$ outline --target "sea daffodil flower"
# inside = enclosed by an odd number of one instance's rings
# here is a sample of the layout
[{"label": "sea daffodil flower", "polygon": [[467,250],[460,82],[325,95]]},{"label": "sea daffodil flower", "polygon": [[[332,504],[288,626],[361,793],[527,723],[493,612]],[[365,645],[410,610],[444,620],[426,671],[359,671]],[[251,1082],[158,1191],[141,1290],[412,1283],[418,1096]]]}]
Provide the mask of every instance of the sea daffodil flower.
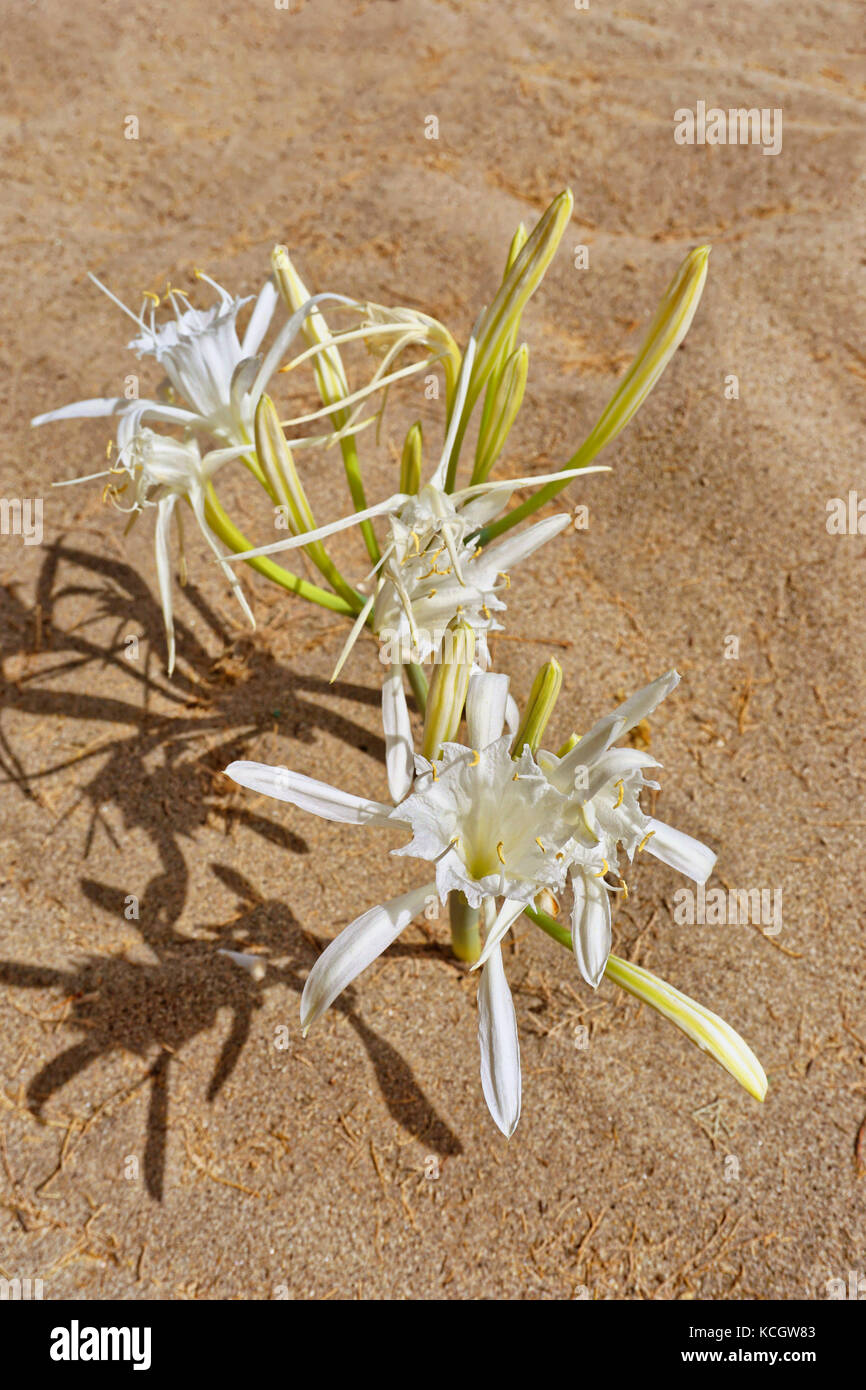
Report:
[{"label": "sea daffodil flower", "polygon": [[190,434],[208,434],[227,447],[238,447],[255,468],[254,421],[257,403],[305,319],[320,299],[345,301],[339,295],[320,295],[297,310],[281,327],[264,357],[257,355],[280,298],[273,280],[269,278],[259,294],[241,340],[237,328],[237,315],[252,297],[235,297],[200,271],[196,273],[217,291],[217,302],[204,310],[187,306],[182,292],[170,289],[165,296],[175,316],[159,324],[156,317],[158,296],[146,293],[138,316],[91,274],[91,279],[136,325],[139,333],[126,345],[139,357],[153,357],[166,373],[165,399],[114,397],[84,399],[34,417],[31,423],[37,425],[66,419],[120,417],[117,446],[122,460],[143,421],[181,426]]},{"label": "sea daffodil flower", "polygon": [[[483,526],[506,507],[515,489],[542,485],[560,473],[479,483],[451,493],[444,490],[444,477],[463,400],[471,375],[475,343],[471,340],[462,364],[454,411],[438,465],[431,479],[416,493],[396,493],[379,504],[329,524],[235,556],[239,560],[268,555],[307,545],[374,517],[387,517],[389,530],[380,561],[370,577],[374,587],[352,628],[334,671],[334,680],[366,624],[380,640],[387,673],[383,688],[383,722],[388,748],[389,790],[396,801],[405,796],[411,783],[413,750],[402,670],[404,665],[437,661],[448,626],[458,618],[472,627],[476,635],[478,665],[486,665],[486,634],[502,626],[495,617],[507,608],[502,595],[510,586],[510,570],[563,530],[570,520],[565,512],[545,519],[492,547],[478,547],[476,536]],[[584,473],[607,470],[599,466],[580,470]]]},{"label": "sea daffodil flower", "polygon": [[[513,1044],[513,1009],[502,969],[501,942],[511,926],[543,893],[558,899],[570,884],[574,897],[572,922],[578,966],[590,983],[597,984],[608,962],[610,942],[609,888],[600,882],[616,862],[616,847],[621,841],[629,854],[657,839],[656,856],[704,881],[716,857],[703,845],[643,815],[637,801],[635,750],[610,750],[613,742],[654,708],[680,678],[673,672],[640,692],[599,723],[562,759],[540,752],[536,761],[527,743],[514,757],[511,734],[503,734],[509,678],[498,674],[477,672],[470,681],[466,712],[469,746],[446,742],[435,758],[415,757],[416,776],[410,794],[394,806],[348,794],[289,770],[248,762],[233,762],[225,772],[240,785],[294,804],[330,820],[375,825],[403,825],[413,838],[392,853],[421,859],[432,867],[433,880],[365,913],[332,941],[310,972],[301,1001],[301,1022],[305,1032],[346,986],[394,941],[434,894],[444,904],[452,894],[462,894],[469,908],[482,908],[488,930],[478,966],[483,970],[480,1013],[483,1088],[493,1118],[506,1135],[512,1133],[520,1113],[520,1056]],[[618,806],[607,806],[612,778],[632,779]],[[589,795],[574,791],[575,771],[583,766],[589,770]],[[583,764],[572,758],[580,750]]]}]

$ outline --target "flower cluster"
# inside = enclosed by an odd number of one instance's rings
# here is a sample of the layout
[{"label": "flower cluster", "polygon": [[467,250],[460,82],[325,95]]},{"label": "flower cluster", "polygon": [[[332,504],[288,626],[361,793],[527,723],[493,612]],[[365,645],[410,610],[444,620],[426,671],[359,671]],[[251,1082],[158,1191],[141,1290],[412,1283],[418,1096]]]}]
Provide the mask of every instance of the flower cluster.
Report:
[{"label": "flower cluster", "polygon": [[[198,271],[217,299],[201,310],[174,288],[163,297],[170,316],[158,321],[159,297],[147,291],[138,316],[105,290],[137,327],[129,349],[156,362],[166,378],[155,395],[89,399],[40,415],[33,424],[78,417],[118,419],[105,468],[89,477],[106,479],[106,496],[133,517],[154,508],[156,569],[167,638],[169,675],[176,664],[170,531],[188,509],[251,622],[252,610],[239,580],[238,561],[300,597],[346,617],[348,629],[334,679],[361,635],[379,643],[389,803],[356,796],[288,769],[238,760],[226,770],[234,782],[330,820],[374,827],[400,826],[408,838],[396,854],[424,861],[426,881],[407,893],[367,910],[336,936],[309,973],[300,1006],[304,1032],[434,897],[449,907],[453,952],[479,972],[478,1007],[482,1089],[492,1116],[505,1135],[514,1133],[522,1100],[516,1019],[501,954],[506,934],[524,917],[572,951],[579,975],[594,990],[605,977],[649,1003],[717,1059],[759,1100],[767,1082],[750,1049],[726,1023],[641,968],[611,954],[615,905],[629,890],[621,868],[643,850],[700,884],[711,874],[716,857],[708,847],[647,814],[640,801],[656,759],[623,742],[680,681],[671,670],[554,752],[541,746],[561,689],[562,673],[555,660],[542,666],[521,718],[504,673],[492,671],[487,636],[502,627],[516,566],[565,530],[568,512],[536,515],[577,477],[610,470],[595,459],[629,422],[672,358],[693,319],[707,273],[708,246],[689,252],[664,295],[634,361],[586,438],[557,471],[492,477],[522,403],[528,372],[528,348],[518,340],[523,309],[540,284],[572,215],[572,196],[567,191],[554,200],[530,234],[521,226],[511,242],[500,286],[462,348],[447,327],[417,310],[307,289],[284,246],[275,248],[268,277],[256,300],[235,297]],[[441,368],[445,384],[443,442],[426,482],[420,421],[405,436],[397,491],[371,506],[364,490],[359,435],[382,417],[388,390],[413,374]],[[215,487],[219,469],[245,468],[251,487],[263,489],[287,531],[278,541],[254,546],[224,510]],[[341,457],[352,510],[319,525],[308,502],[295,452],[331,448]],[[282,373],[311,371],[321,406],[284,420],[272,395]],[[327,548],[330,537],[357,525],[369,558],[357,581],[345,578]],[[299,576],[272,557],[300,549],[322,583]],[[360,347],[374,366],[353,386],[345,355]],[[406,682],[424,719],[423,746],[416,750]],[[476,440],[468,475],[457,485],[470,424]],[[322,305],[342,324],[332,331]]]}]

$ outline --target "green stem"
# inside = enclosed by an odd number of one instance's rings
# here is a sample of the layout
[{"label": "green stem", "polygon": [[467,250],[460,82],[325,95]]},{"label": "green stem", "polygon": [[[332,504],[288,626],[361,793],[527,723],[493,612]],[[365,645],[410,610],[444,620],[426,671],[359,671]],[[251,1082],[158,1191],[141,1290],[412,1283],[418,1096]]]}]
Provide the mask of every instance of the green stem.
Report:
[{"label": "green stem", "polygon": [[426,711],[428,688],[428,683],[423,670],[417,663],[412,662],[407,664],[407,675],[420,713],[424,715]]},{"label": "green stem", "polygon": [[470,907],[464,894],[454,891],[448,897],[452,950],[457,959],[468,964],[473,964],[479,959],[481,952],[481,938],[479,922],[480,909]]},{"label": "green stem", "polygon": [[[343,598],[331,593],[283,568],[267,557],[257,556],[245,561],[253,568],[270,580],[308,600],[333,611],[352,616],[359,610],[352,606]],[[211,483],[209,482],[205,497],[205,516],[212,531],[235,553],[241,553],[254,548],[251,543],[227,516],[218,499]],[[357,607],[363,605],[361,599]]]},{"label": "green stem", "polygon": [[548,935],[559,944],[570,950],[572,949],[572,940],[570,932],[565,928],[559,925],[553,917],[547,913],[527,906],[523,909],[525,914]]},{"label": "green stem", "polygon": [[[362,480],[360,462],[354,436],[348,436],[340,440],[340,445],[344,463],[344,467],[352,499],[356,512],[366,510],[367,502]],[[372,523],[369,519],[359,524],[362,534],[370,558],[374,565],[380,561],[381,554]],[[335,428],[341,427],[335,416]]]},{"label": "green stem", "polygon": [[469,421],[470,412],[464,409],[455,437],[449,460],[444,490],[449,493],[454,491],[456,476],[460,453],[463,441]]}]

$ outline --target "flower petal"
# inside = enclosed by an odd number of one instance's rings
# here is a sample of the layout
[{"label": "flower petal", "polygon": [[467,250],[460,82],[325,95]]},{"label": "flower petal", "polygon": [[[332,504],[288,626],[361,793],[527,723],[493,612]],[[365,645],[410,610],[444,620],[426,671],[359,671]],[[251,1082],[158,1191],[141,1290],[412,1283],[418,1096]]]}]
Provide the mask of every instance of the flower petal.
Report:
[{"label": "flower petal", "polygon": [[279,299],[279,293],[273,279],[269,277],[259,295],[246,328],[241,349],[243,358],[249,358],[255,355],[269,326]]},{"label": "flower petal", "polygon": [[386,749],[386,764],[389,790],[395,803],[402,801],[408,794],[412,785],[414,766],[414,751],[411,724],[403,681],[403,667],[398,663],[392,663],[383,683],[382,698],[382,710]]},{"label": "flower petal", "polygon": [[501,908],[487,935],[481,954],[473,969],[484,966],[494,953],[499,951],[501,942],[507,932],[524,910],[526,903],[512,899],[505,899]]},{"label": "flower petal", "polygon": [[658,820],[650,819],[647,827],[654,833],[645,843],[645,849],[666,864],[700,884],[705,883],[712,871],[717,858],[715,853],[700,841]]},{"label": "flower petal", "polygon": [[162,608],[167,641],[167,675],[172,676],[175,664],[175,638],[173,612],[171,562],[169,547],[169,528],[175,505],[178,499],[177,494],[168,494],[158,502],[155,529],[155,554],[158,586]]},{"label": "flower petal", "polygon": [[572,916],[572,942],[576,961],[582,976],[593,989],[597,988],[603,976],[610,951],[612,937],[609,895],[602,879],[575,872],[571,879],[574,897]]},{"label": "flower petal", "polygon": [[238,784],[249,789],[294,805],[330,821],[345,823],[382,825],[394,822],[392,808],[383,803],[349,794],[325,783],[282,767],[249,761],[234,761],[225,770],[225,774]]},{"label": "flower petal", "polygon": [[519,1121],[521,1105],[521,1077],[518,1034],[515,1012],[501,957],[501,951],[497,946],[483,969],[478,992],[479,1025],[478,1030],[480,1049],[482,1091],[494,1122],[506,1137],[511,1137]]},{"label": "flower petal", "polygon": [[481,750],[502,736],[507,707],[509,679],[507,675],[478,671],[471,677],[466,704],[466,717],[470,747]]},{"label": "flower petal", "polygon": [[328,946],[313,967],[306,981],[301,1001],[301,1025],[304,1033],[346,987],[386,949],[425,906],[429,898],[435,894],[435,885],[430,883],[373,908],[345,928]]}]

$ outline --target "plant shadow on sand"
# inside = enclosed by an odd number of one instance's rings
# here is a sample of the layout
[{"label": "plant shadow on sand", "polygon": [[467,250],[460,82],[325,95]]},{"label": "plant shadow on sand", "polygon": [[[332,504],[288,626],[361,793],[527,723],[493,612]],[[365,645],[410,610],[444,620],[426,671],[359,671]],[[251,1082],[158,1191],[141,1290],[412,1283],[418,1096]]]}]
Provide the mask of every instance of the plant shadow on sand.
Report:
[{"label": "plant shadow on sand", "polygon": [[[162,612],[142,579],[128,566],[56,543],[46,552],[32,609],[20,602],[12,587],[0,590],[5,657],[41,652],[40,670],[4,683],[3,708],[43,718],[74,718],[125,727],[67,760],[33,770],[0,724],[0,763],[6,781],[41,805],[40,781],[93,760],[99,767],[78,785],[74,803],[56,817],[46,839],[84,802],[91,811],[82,857],[87,858],[100,825],[120,854],[122,849],[102,808],[113,805],[127,831],[145,831],[162,863],[141,894],[135,927],[156,958],[154,964],[134,962],[119,955],[90,955],[71,971],[0,959],[0,981],[15,988],[60,988],[72,1005],[63,1026],[84,1035],[42,1066],[27,1083],[28,1104],[36,1117],[52,1096],[97,1060],[119,1050],[147,1061],[150,1100],[143,1168],[148,1192],[159,1201],[163,1196],[170,1082],[173,1059],[192,1038],[214,1026],[220,1011],[227,1008],[232,1021],[208,1084],[207,1099],[214,1101],[235,1069],[267,990],[302,990],[306,973],[325,943],[302,927],[283,901],[262,899],[244,876],[216,862],[210,868],[236,898],[239,910],[229,922],[206,926],[207,938],[185,936],[176,926],[186,906],[190,879],[183,846],[217,812],[287,851],[306,854],[307,844],[280,824],[228,801],[220,772],[250,736],[279,722],[280,734],[310,742],[319,729],[381,759],[382,739],[322,703],[326,692],[378,705],[378,692],[307,677],[281,665],[263,644],[244,638],[239,676],[228,674],[188,629],[180,632],[186,663],[170,685],[150,673],[151,655],[134,664],[125,657],[130,626],[158,642]],[[336,1002],[367,1050],[389,1113],[400,1126],[441,1155],[458,1154],[463,1147],[421,1091],[406,1061],[357,1014],[351,988]],[[116,671],[118,688],[133,681],[133,700],[59,689],[49,682],[74,676],[77,686],[86,668]],[[88,900],[122,920],[129,890],[84,876],[80,883]],[[96,602],[95,615],[64,630],[57,606],[67,599]],[[219,951],[249,950],[260,958],[265,976],[257,981]],[[225,626],[194,589],[185,592],[213,633],[228,644]],[[443,958],[444,947],[397,942],[389,955]],[[117,628],[107,646],[86,636],[88,624],[114,618]],[[166,716],[149,708],[156,691],[179,708]],[[68,566],[72,580],[60,586]]]}]

